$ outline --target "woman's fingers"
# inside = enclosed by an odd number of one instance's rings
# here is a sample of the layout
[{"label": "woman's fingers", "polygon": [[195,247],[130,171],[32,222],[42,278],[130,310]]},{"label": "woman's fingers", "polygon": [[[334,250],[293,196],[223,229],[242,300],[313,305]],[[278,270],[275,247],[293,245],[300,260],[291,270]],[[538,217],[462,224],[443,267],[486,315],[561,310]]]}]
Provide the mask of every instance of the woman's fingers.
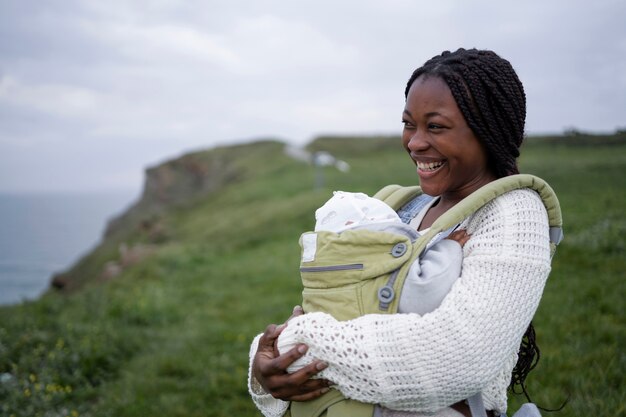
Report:
[{"label": "woman's fingers", "polygon": [[288,401],[306,401],[320,396],[327,392],[331,382],[324,379],[312,379],[312,377],[328,366],[324,362],[317,361],[292,374],[287,374],[284,378],[272,393],[273,396]]},{"label": "woman's fingers", "polygon": [[291,349],[275,358],[274,364],[276,371],[286,372],[287,368],[294,362],[303,356],[307,352],[308,348],[305,344],[300,344]]},{"label": "woman's fingers", "polygon": [[258,347],[257,351],[274,352],[274,347],[277,339],[280,334],[280,332],[284,329],[284,325],[278,326],[274,324],[269,324],[266,328],[258,343]]},{"label": "woman's fingers", "polygon": [[323,386],[325,387],[318,388],[308,392],[304,394],[292,396],[290,400],[291,401],[308,401],[319,397],[324,394],[330,390],[327,386]]},{"label": "woman's fingers", "polygon": [[[328,367],[327,363],[320,361],[315,361],[307,365],[290,375],[294,382],[299,385],[306,385],[307,381],[315,382],[322,381],[326,381],[324,386],[328,386],[328,381],[320,379],[311,379],[314,377],[320,372]],[[301,345],[297,347],[303,346],[306,348],[305,345]]]},{"label": "woman's fingers", "polygon": [[297,305],[293,308],[292,315],[287,319],[286,323],[288,323],[293,318],[304,314],[303,308],[301,306]]},{"label": "woman's fingers", "polygon": [[268,326],[265,331],[264,335],[267,341],[272,341],[273,345],[274,352],[274,356],[278,357],[280,353],[279,353],[277,345],[275,342],[278,337],[287,325],[290,320],[300,315],[304,314],[302,307],[297,304],[293,309],[290,317],[283,324],[279,326],[273,325]]},{"label": "woman's fingers", "polygon": [[471,236],[469,235],[465,229],[461,229],[453,232],[446,238],[456,241],[462,246],[469,240]]},{"label": "woman's fingers", "polygon": [[[269,326],[259,342],[259,347],[253,363],[253,370],[255,377],[266,391],[276,398],[288,401],[303,401],[318,397],[327,391],[330,382],[323,379],[311,379],[328,366],[324,362],[316,361],[291,374],[285,372],[291,363],[303,356],[307,350],[306,345],[299,345],[276,358],[267,341],[271,339],[277,330]],[[262,343],[265,343],[266,348],[262,348]]]}]

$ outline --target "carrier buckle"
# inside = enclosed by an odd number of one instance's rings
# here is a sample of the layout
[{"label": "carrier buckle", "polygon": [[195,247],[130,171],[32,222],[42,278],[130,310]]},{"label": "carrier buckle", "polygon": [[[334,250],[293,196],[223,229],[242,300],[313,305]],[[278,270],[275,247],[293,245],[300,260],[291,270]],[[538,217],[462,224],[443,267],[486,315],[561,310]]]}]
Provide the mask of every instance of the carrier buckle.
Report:
[{"label": "carrier buckle", "polygon": [[391,251],[391,255],[396,258],[398,258],[402,256],[406,253],[407,249],[407,245],[401,242],[394,245]]},{"label": "carrier buckle", "polygon": [[390,286],[387,285],[378,289],[378,298],[380,302],[380,310],[387,310],[389,307],[389,305],[394,298],[395,297],[395,293],[394,289]]}]

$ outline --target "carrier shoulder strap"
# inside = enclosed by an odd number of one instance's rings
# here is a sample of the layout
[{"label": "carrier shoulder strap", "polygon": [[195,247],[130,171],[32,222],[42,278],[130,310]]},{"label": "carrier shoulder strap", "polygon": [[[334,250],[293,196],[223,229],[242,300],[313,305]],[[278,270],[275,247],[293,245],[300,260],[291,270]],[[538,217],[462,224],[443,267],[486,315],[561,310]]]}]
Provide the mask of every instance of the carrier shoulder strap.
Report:
[{"label": "carrier shoulder strap", "polygon": [[[472,193],[441,216],[434,222],[427,234],[432,238],[438,233],[452,227],[461,222],[493,199],[507,192],[517,189],[530,188],[537,192],[541,198],[547,211],[550,229],[550,241],[556,246],[563,239],[562,224],[562,219],[559,201],[552,188],[541,178],[527,174],[518,174],[501,178],[489,183]],[[419,186],[404,187],[397,185],[388,185],[373,196],[380,199],[396,210],[396,211],[423,192]]]},{"label": "carrier shoulder strap", "polygon": [[395,184],[386,186],[377,192],[373,197],[383,201],[396,211],[397,211],[409,202],[419,195],[423,193],[419,186],[410,186],[406,187]]},{"label": "carrier shoulder strap", "polygon": [[[518,174],[501,178],[487,184],[465,198],[445,213],[433,223],[433,227],[443,231],[448,227],[465,219],[487,203],[499,196],[513,190],[517,189],[530,188],[537,192],[541,198],[548,213],[549,224],[551,228],[562,229],[562,220],[560,206],[558,199],[552,188],[543,180],[535,176],[527,174]],[[553,239],[551,231],[551,239],[558,244],[562,236]]]},{"label": "carrier shoulder strap", "polygon": [[501,178],[487,184],[465,198],[445,213],[434,222],[431,229],[433,236],[440,231],[446,230],[454,225],[459,223],[489,202],[499,196],[516,189],[530,188],[538,193],[546,209],[548,216],[551,251],[552,255],[563,237],[561,208],[558,199],[552,188],[543,180],[535,176],[527,174],[518,174]]}]

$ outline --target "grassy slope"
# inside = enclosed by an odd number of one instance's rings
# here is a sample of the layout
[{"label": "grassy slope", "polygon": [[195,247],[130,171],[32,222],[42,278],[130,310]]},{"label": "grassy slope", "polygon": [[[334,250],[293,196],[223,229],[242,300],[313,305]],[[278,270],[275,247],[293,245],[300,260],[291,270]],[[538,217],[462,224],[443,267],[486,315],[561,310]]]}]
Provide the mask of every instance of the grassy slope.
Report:
[{"label": "grassy slope", "polygon": [[[314,170],[283,156],[275,144],[238,151],[242,169],[254,174],[255,179],[227,188],[192,206],[174,211],[165,219],[172,238],[160,247],[156,255],[126,271],[122,276],[103,285],[93,285],[68,297],[51,293],[38,302],[0,309],[0,373],[13,374],[0,384],[0,415],[49,416],[193,416],[256,415],[245,388],[249,340],[269,322],[281,322],[299,300],[300,285],[297,270],[299,255],[297,240],[301,231],[312,227],[314,209],[326,199],[332,189],[358,190],[372,193],[386,183],[412,184],[415,180],[414,168],[393,139],[321,140],[314,145],[329,149],[350,163],[353,170],[348,175],[326,170],[326,189],[314,190]],[[624,358],[623,275],[626,268],[626,222],[622,213],[626,206],[626,143],[592,146],[567,146],[530,141],[521,162],[523,172],[535,173],[549,181],[560,197],[566,224],[566,238],[555,258],[553,271],[535,321],[543,354],[539,367],[529,377],[529,391],[538,403],[553,407],[570,394],[570,403],[558,416],[610,416],[624,414]],[[513,409],[522,400],[511,398]]]}]

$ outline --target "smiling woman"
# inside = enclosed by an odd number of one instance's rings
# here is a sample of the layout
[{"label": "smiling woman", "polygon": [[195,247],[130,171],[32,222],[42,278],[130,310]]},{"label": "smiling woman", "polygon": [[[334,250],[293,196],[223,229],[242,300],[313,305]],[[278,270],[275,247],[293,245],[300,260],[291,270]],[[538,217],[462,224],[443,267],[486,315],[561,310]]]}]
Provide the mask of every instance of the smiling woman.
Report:
[{"label": "smiling woman", "polygon": [[[550,270],[551,245],[560,242],[560,236],[553,236],[547,216],[559,205],[544,204],[538,193],[526,186],[502,193],[477,209],[473,208],[456,227],[466,230],[469,236],[462,249],[463,257],[460,274],[439,306],[433,311],[423,314],[367,314],[352,320],[340,321],[324,312],[303,313],[298,308],[285,326],[271,326],[252,344],[249,388],[253,399],[266,416],[290,415],[294,417],[347,416],[429,416],[443,417],[503,415],[507,408],[507,388],[518,386],[525,392],[524,380],[538,357],[531,320],[537,308]],[[526,102],[523,87],[510,63],[491,51],[459,49],[436,56],[412,73],[405,91],[403,145],[416,165],[422,191],[433,197],[427,205],[419,204],[420,196],[406,202],[397,210],[405,223],[423,233],[446,215],[456,211],[482,191],[490,194],[490,187],[499,184],[495,180],[518,173],[516,161],[523,138]],[[277,355],[275,345],[282,346],[286,339],[296,346],[291,350]],[[537,409],[530,405],[515,416],[536,416]],[[298,358],[305,366],[290,374],[286,369]],[[330,385],[348,399],[336,401],[337,395],[325,396]],[[432,236],[430,247],[453,229]],[[286,401],[313,403],[311,408]]]}]

